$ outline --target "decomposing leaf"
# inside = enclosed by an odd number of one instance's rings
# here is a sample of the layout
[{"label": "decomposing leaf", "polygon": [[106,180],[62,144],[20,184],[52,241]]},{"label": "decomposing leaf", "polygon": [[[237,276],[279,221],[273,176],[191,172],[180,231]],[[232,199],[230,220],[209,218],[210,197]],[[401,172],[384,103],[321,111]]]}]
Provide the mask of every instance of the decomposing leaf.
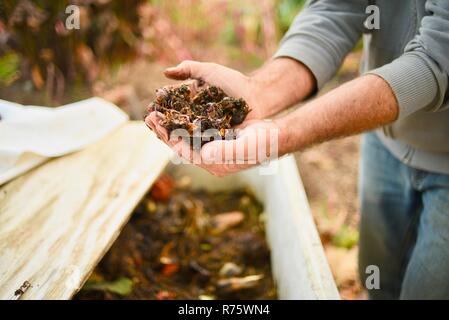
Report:
[{"label": "decomposing leaf", "polygon": [[162,273],[163,275],[168,277],[171,276],[179,271],[180,267],[179,264],[175,263],[168,263],[170,264],[165,264],[162,269]]},{"label": "decomposing leaf", "polygon": [[164,290],[160,291],[156,294],[156,300],[168,300],[175,299],[177,296],[175,292],[168,291]]},{"label": "decomposing leaf", "polygon": [[[225,139],[234,138],[236,136],[228,135],[226,130],[243,122],[250,110],[246,102],[242,98],[238,99],[227,96],[220,88],[213,86],[207,86],[194,95],[188,85],[183,85],[173,88],[162,88],[156,91],[156,99],[151,103],[147,109],[148,113],[155,111],[159,112],[162,118],[160,124],[167,129],[169,135],[174,129],[185,129],[187,132],[192,142],[195,136],[200,136],[202,145],[217,138]],[[202,133],[210,129],[216,129],[216,135],[208,137],[201,137]]]},{"label": "decomposing leaf", "polygon": [[237,276],[241,274],[243,270],[242,267],[241,267],[234,263],[230,262],[226,262],[221,268],[219,272],[219,275],[223,277],[230,277]]},{"label": "decomposing leaf", "polygon": [[175,241],[171,241],[166,244],[163,247],[160,254],[159,259],[160,263],[164,264],[164,265],[168,264],[172,264],[176,262],[177,261],[176,257],[173,256],[172,251],[175,245]]},{"label": "decomposing leaf", "polygon": [[223,279],[218,280],[217,285],[217,289],[223,292],[232,292],[247,289],[253,288],[258,285],[259,281],[265,277],[262,275],[251,275],[243,277],[234,277]]},{"label": "decomposing leaf", "polygon": [[170,242],[164,245],[161,251],[159,258],[159,262],[163,265],[161,273],[165,276],[169,277],[170,276],[179,271],[180,267],[177,257],[172,252],[175,245],[175,241],[170,241]]},{"label": "decomposing leaf", "polygon": [[109,291],[120,295],[125,296],[129,295],[132,291],[133,287],[133,282],[130,278],[122,277],[114,281],[100,281],[102,282],[89,281],[84,285],[83,290],[92,290]]},{"label": "decomposing leaf", "polygon": [[31,73],[31,77],[34,84],[37,89],[42,89],[43,85],[44,87],[44,82],[43,77],[40,70],[39,66],[35,65],[32,68]]},{"label": "decomposing leaf", "polygon": [[162,174],[159,178],[153,185],[150,192],[151,196],[154,200],[159,201],[166,202],[170,197],[174,188],[174,182],[172,178],[167,175]]},{"label": "decomposing leaf", "polygon": [[[184,184],[176,184],[166,202],[154,200],[150,191],[140,204],[117,240],[98,266],[89,283],[115,279],[125,276],[133,281],[132,292],[125,297],[108,290],[82,290],[76,297],[80,299],[220,299],[226,298],[243,299],[274,299],[276,295],[269,257],[269,248],[265,240],[264,231],[259,221],[259,216],[263,211],[263,207],[248,189],[214,192],[198,189],[183,188]],[[220,233],[211,233],[212,219],[217,216],[220,223],[224,215],[226,228]],[[244,198],[244,205],[239,201]]]},{"label": "decomposing leaf", "polygon": [[238,211],[231,211],[233,212],[228,212],[217,214],[211,218],[211,222],[212,230],[213,233],[220,233],[228,229],[238,225],[244,220],[244,215],[242,212]]},{"label": "decomposing leaf", "polygon": [[202,276],[206,278],[209,278],[211,275],[211,273],[206,269],[200,265],[197,261],[193,260],[191,260],[189,264],[189,265],[193,270],[197,272]]}]

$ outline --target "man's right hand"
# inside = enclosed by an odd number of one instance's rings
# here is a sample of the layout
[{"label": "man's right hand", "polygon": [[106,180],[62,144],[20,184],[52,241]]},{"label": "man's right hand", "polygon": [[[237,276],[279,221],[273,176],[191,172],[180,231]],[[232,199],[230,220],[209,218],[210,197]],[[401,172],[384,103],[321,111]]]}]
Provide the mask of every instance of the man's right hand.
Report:
[{"label": "man's right hand", "polygon": [[[277,58],[266,63],[261,69],[249,76],[243,74],[235,70],[213,63],[205,63],[193,61],[185,61],[175,67],[169,68],[164,72],[167,77],[177,80],[184,80],[191,79],[195,80],[189,84],[194,95],[199,85],[213,85],[221,88],[227,95],[237,98],[243,98],[251,110],[243,123],[239,127],[247,127],[245,132],[249,132],[254,128],[271,128],[268,124],[258,120],[268,117],[300,101],[314,91],[315,85],[315,79],[309,69],[299,62],[289,58]],[[160,125],[160,114],[153,110],[145,119],[146,124],[168,145],[179,154],[184,157],[179,152],[183,143],[176,141],[171,141],[166,129]],[[215,165],[204,167],[214,174],[221,175],[239,170],[242,166],[232,166]],[[215,144],[211,141],[206,149],[211,149]],[[242,139],[237,139],[235,143],[240,143]],[[202,150],[205,154],[207,150]]]}]

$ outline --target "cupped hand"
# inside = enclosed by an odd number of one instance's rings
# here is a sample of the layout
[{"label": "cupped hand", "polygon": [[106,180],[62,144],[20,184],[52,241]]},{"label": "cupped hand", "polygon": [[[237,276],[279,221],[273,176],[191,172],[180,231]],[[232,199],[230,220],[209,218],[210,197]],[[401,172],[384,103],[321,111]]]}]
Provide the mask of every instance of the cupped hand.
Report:
[{"label": "cupped hand", "polygon": [[190,143],[190,139],[180,139],[176,137],[168,137],[164,128],[156,127],[156,132],[165,131],[165,133],[158,135],[179,157],[204,169],[217,176],[224,176],[261,164],[278,157],[278,139],[279,129],[276,123],[270,120],[252,120],[247,122],[236,130],[236,139],[228,140],[217,140],[206,143],[200,150],[195,150]]},{"label": "cupped hand", "polygon": [[[256,99],[251,78],[237,71],[218,64],[192,61],[185,61],[176,66],[165,70],[164,74],[169,78],[177,80],[191,80],[182,84],[188,84],[193,95],[204,85],[211,85],[219,87],[228,95],[237,98],[243,98],[251,110],[243,123],[239,126],[237,139],[208,142],[202,149],[195,151],[185,140],[171,139],[167,131],[160,123],[163,116],[159,112],[151,110],[144,123],[156,133],[158,137],[168,145],[181,157],[200,166],[215,175],[221,176],[247,168],[262,162],[261,156],[257,155],[259,140],[254,134],[258,131],[262,131],[274,128],[272,123],[258,120],[263,118],[263,112]],[[236,150],[245,150],[244,154],[236,154]],[[234,152],[234,157],[229,158],[229,152]],[[213,153],[215,149],[220,151]],[[174,87],[179,85],[171,85]]]},{"label": "cupped hand", "polygon": [[263,111],[255,94],[255,85],[251,78],[236,70],[214,63],[200,62],[187,60],[174,67],[166,69],[164,73],[166,77],[177,80],[184,80],[193,79],[198,81],[189,83],[194,93],[198,88],[198,84],[203,84],[216,86],[220,88],[228,95],[235,98],[243,98],[247,103],[251,110],[246,119],[249,120],[263,118]]}]

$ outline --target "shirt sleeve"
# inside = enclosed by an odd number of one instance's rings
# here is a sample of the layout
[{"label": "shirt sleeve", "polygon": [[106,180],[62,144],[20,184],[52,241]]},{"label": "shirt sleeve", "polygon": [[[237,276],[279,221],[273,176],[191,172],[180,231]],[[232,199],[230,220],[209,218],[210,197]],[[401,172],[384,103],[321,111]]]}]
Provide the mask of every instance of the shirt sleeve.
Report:
[{"label": "shirt sleeve", "polygon": [[449,0],[426,0],[425,9],[429,14],[422,19],[418,34],[408,43],[402,55],[390,63],[381,67],[367,72],[381,77],[391,86],[399,105],[399,119],[403,118],[419,110],[436,111],[447,109],[449,104],[443,105],[448,95],[449,59]]},{"label": "shirt sleeve", "polygon": [[318,90],[328,81],[332,78],[339,68],[344,58],[355,45],[361,36],[364,30],[364,22],[367,16],[365,12],[368,2],[363,0],[311,0],[306,6],[297,16],[288,31],[283,38],[279,48],[273,57],[289,57],[298,60],[307,66],[316,78]]}]

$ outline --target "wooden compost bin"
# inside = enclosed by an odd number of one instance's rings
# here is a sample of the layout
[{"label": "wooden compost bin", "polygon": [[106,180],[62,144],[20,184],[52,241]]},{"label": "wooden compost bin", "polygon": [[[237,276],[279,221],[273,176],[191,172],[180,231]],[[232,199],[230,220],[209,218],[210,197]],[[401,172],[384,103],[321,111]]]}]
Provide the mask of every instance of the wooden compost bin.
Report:
[{"label": "wooden compost bin", "polygon": [[[113,134],[86,149],[67,156],[52,160],[12,181],[0,187],[0,299],[69,299],[80,289],[94,268],[113,243],[128,220],[135,207],[157,177],[164,169],[172,154],[142,123],[130,122]],[[272,270],[280,299],[340,299],[322,248],[293,156],[287,156],[273,163],[278,173],[270,175],[260,175],[259,167],[223,178],[217,178],[191,165],[179,165],[174,168],[175,174],[189,174],[193,179],[193,188],[204,187],[214,190],[249,186],[263,204],[267,217],[266,233],[271,251]],[[26,292],[16,294],[26,284]]]},{"label": "wooden compost bin", "polygon": [[246,186],[253,190],[257,198],[263,203],[265,212],[267,216],[266,225],[267,241],[270,247],[273,276],[276,283],[279,299],[339,299],[339,295],[321,244],[319,236],[311,214],[306,195],[293,156],[287,156],[271,164],[269,171],[273,170],[274,174],[260,174],[263,172],[258,167],[222,178],[216,177],[197,167],[190,165],[171,166],[175,176],[187,175],[192,177],[192,188],[203,188],[213,191],[227,190]]}]

